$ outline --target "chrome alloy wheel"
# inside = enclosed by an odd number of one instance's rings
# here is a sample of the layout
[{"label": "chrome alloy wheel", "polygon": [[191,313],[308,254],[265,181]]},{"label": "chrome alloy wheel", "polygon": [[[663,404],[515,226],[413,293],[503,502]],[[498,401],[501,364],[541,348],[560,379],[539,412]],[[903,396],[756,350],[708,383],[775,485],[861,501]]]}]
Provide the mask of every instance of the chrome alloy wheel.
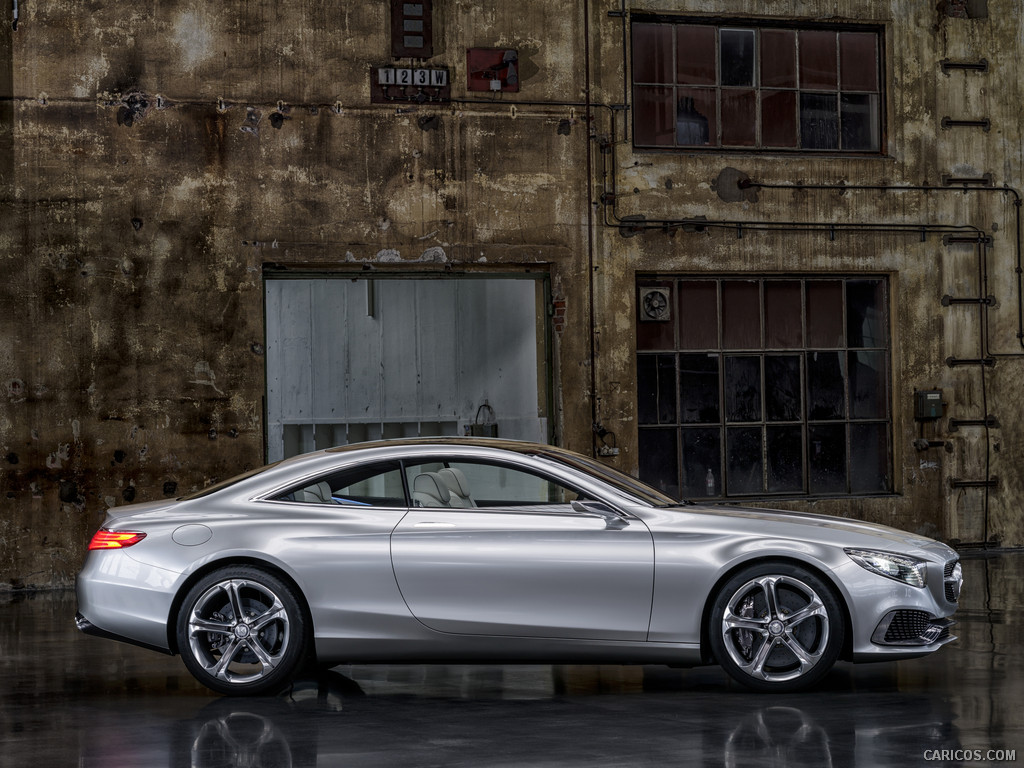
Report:
[{"label": "chrome alloy wheel", "polygon": [[194,604],[188,617],[188,635],[192,655],[212,677],[231,683],[246,683],[258,680],[268,675],[278,666],[288,645],[290,626],[288,614],[280,598],[263,585],[245,579],[229,579],[211,586]]},{"label": "chrome alloy wheel", "polygon": [[842,612],[832,592],[813,574],[799,567],[779,564],[756,567],[740,573],[724,586],[713,611],[712,647],[718,660],[733,677],[748,686],[762,690],[793,690],[815,682],[831,668],[838,655],[844,632]]},{"label": "chrome alloy wheel", "polygon": [[267,693],[284,685],[303,662],[307,644],[306,619],[294,589],[275,576],[261,569],[247,566],[231,566],[207,575],[191,588],[183,601],[177,628],[178,648],[189,671],[203,684],[216,691],[233,695]]}]

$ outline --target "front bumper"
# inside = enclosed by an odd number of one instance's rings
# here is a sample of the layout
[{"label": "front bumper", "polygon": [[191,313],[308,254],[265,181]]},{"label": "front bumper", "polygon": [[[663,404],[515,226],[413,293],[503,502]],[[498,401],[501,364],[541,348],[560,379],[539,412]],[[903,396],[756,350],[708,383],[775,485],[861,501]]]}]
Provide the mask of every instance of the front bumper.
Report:
[{"label": "front bumper", "polygon": [[[958,606],[961,582],[957,558],[952,558],[944,562],[929,561],[926,584],[923,588],[910,587],[871,573],[852,563],[852,567],[844,566],[844,577],[854,599],[850,605],[853,623],[852,660],[856,662],[885,661],[913,658],[928,654],[955,640],[949,629],[956,623],[952,618]],[[879,587],[889,587],[882,592]]]},{"label": "front bumper", "polygon": [[881,645],[907,647],[918,647],[936,644],[944,644],[957,638],[950,635],[949,630],[956,622],[949,618],[931,618],[925,611],[909,610],[894,610],[886,614],[876,628],[871,638],[872,642]]}]

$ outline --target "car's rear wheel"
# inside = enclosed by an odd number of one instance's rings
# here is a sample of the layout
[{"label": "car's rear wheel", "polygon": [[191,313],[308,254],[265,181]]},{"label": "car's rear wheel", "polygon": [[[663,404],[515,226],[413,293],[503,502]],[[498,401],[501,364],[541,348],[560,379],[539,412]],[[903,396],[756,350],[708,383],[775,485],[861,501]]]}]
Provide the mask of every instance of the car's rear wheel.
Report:
[{"label": "car's rear wheel", "polygon": [[252,695],[276,692],[290,680],[303,661],[307,638],[307,624],[298,600],[290,587],[274,575],[255,567],[233,566],[210,573],[191,588],[182,603],[177,620],[178,648],[188,669],[201,683],[218,692],[230,695]]},{"label": "car's rear wheel", "polygon": [[845,632],[844,613],[832,588],[807,569],[786,563],[763,563],[746,568],[728,580],[717,594],[710,614],[709,639],[715,658],[732,677],[747,687],[762,691],[791,691],[805,688],[819,681],[833,666],[841,649]]}]

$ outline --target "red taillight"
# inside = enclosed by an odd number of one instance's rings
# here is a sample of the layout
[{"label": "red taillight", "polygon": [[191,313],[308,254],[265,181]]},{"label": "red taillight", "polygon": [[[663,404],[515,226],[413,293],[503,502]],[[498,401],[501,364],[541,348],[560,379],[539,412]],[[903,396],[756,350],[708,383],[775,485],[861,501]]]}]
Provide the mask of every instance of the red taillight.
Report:
[{"label": "red taillight", "polygon": [[121,531],[116,531],[101,529],[95,533],[90,542],[88,549],[93,550],[118,549],[129,547],[139,542],[146,537],[146,534],[141,532]]}]

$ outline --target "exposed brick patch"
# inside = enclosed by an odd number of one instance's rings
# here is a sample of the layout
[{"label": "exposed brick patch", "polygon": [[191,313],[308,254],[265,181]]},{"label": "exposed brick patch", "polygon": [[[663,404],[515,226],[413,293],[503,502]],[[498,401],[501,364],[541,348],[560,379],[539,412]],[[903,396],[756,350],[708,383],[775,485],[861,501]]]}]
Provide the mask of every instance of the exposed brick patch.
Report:
[{"label": "exposed brick patch", "polygon": [[552,325],[555,332],[561,334],[564,328],[567,303],[564,297],[557,297],[553,299],[552,305],[553,309],[552,314]]}]

